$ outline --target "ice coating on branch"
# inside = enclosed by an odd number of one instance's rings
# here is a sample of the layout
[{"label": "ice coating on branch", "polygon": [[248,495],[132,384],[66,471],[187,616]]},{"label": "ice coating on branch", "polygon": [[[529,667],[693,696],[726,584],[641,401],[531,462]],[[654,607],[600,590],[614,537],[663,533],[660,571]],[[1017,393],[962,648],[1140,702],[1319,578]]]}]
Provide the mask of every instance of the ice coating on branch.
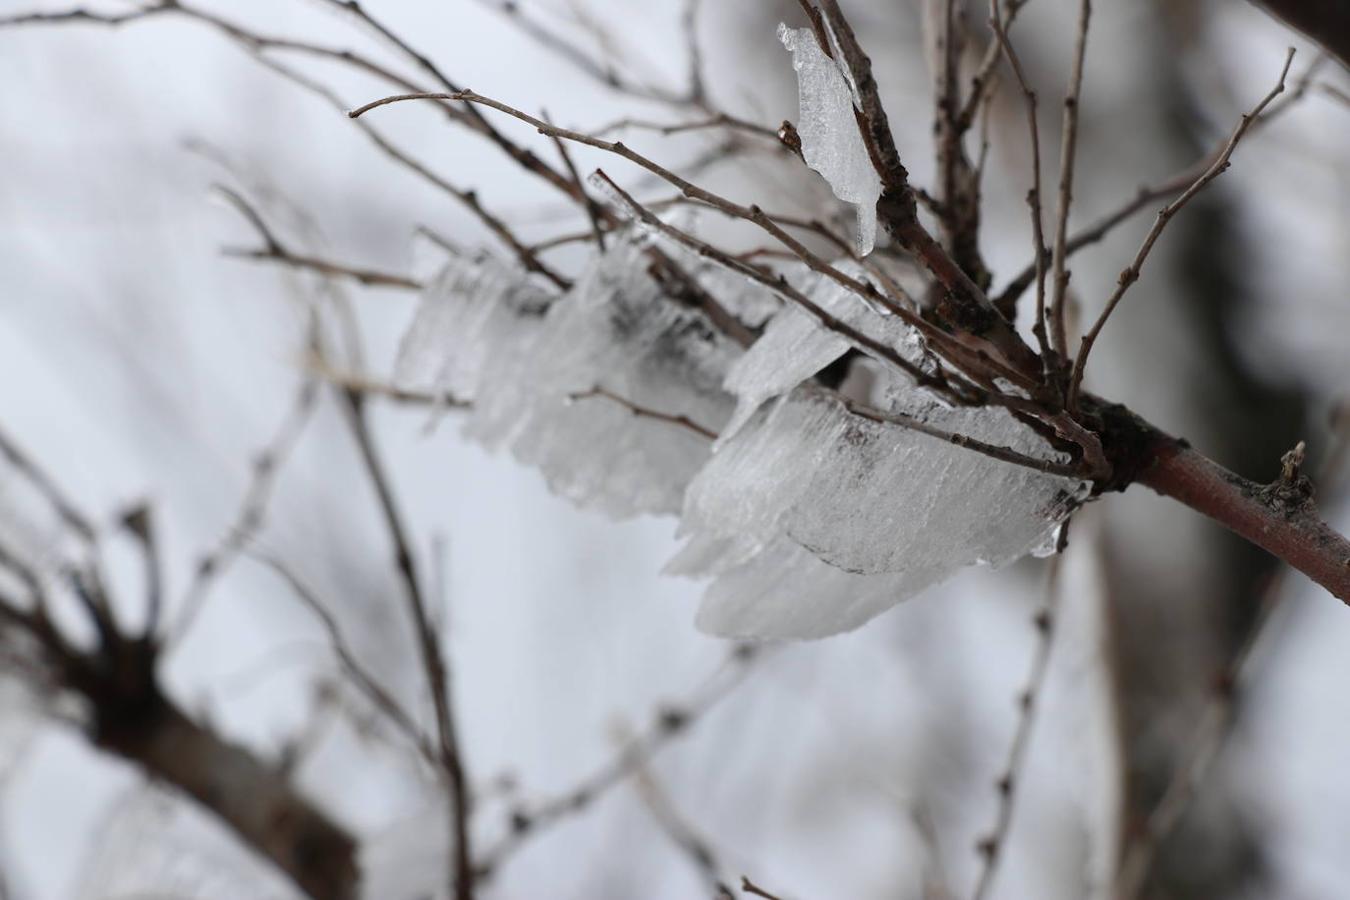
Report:
[{"label": "ice coating on branch", "polygon": [[[432,281],[402,348],[397,371],[402,387],[448,393],[468,404],[465,434],[541,470],[555,492],[620,517],[644,513],[682,513],[683,547],[666,568],[671,573],[711,578],[697,622],[715,634],[740,637],[814,638],[849,630],[970,564],[1000,565],[1043,548],[1086,493],[1082,482],[999,460],[896,424],[877,422],[852,412],[812,377],[848,351],[851,342],[793,303],[780,302],[743,278],[687,259],[689,273],[761,336],[747,351],[715,331],[702,313],[670,296],[650,273],[651,252],[666,242],[649,231],[633,228],[611,238],[609,249],[594,256],[571,290],[557,297],[511,266],[493,260],[456,258]],[[856,401],[1041,460],[1060,460],[1039,434],[998,407],[947,407],[892,363],[862,347],[839,391]],[[800,268],[787,268],[788,281],[832,317],[923,367],[923,344],[904,320],[833,281]],[[671,418],[720,435],[716,447],[707,437]],[[636,416],[634,408],[664,417]]]},{"label": "ice coating on branch", "polygon": [[[672,573],[715,576],[699,613],[699,625],[716,634],[745,637],[819,637],[848,630],[969,564],[1002,565],[1040,548],[1082,498],[1083,484],[1001,461],[898,426],[877,423],[852,414],[825,392],[805,387],[763,409],[723,445],[688,488],[681,531],[691,539],[667,567]],[[917,390],[901,389],[892,408],[941,428],[1042,458],[1055,456],[1039,435],[1000,409],[943,408]]]},{"label": "ice coating on branch", "polygon": [[[852,345],[848,338],[823,326],[817,317],[798,305],[788,303],[770,320],[763,334],[731,368],[724,386],[738,397],[736,412],[719,439],[724,442],[737,432],[764,401],[785,394],[841,357]],[[911,328],[894,315],[874,307],[871,302],[831,279],[803,268],[788,275],[789,282],[829,315],[919,364],[918,341]],[[864,274],[848,263],[838,267],[850,276],[860,277]]]},{"label": "ice coating on branch", "polygon": [[791,52],[799,86],[799,115],[796,125],[806,163],[827,180],[837,198],[857,205],[857,247],[860,255],[867,255],[874,247],[877,221],[876,204],[881,195],[882,186],[858,129],[854,111],[854,94],[848,78],[836,63],[822,51],[811,28],[792,29],[780,23],[778,35],[786,49]]},{"label": "ice coating on branch", "polygon": [[733,401],[720,385],[739,348],[713,330],[701,313],[672,301],[650,275],[642,246],[616,236],[607,252],[596,255],[570,291],[552,302],[522,274],[491,260],[453,262],[430,288],[403,343],[398,368],[401,386],[443,390],[472,403],[464,433],[491,448],[507,448],[520,462],[539,468],[554,492],[619,518],[645,513],[675,514],[681,508],[684,489],[709,457],[710,439],[678,424],[636,415],[628,405],[595,393],[598,388],[644,410],[686,419],[715,433],[730,416]]}]

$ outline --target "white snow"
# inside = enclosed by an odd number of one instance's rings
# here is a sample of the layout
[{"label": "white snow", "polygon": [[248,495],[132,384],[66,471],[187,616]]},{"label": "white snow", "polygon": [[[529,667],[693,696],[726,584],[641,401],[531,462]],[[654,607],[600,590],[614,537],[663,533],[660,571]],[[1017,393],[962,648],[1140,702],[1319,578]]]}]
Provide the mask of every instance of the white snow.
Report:
[{"label": "white snow", "polygon": [[854,112],[854,94],[848,74],[822,51],[812,31],[806,28],[794,30],[781,23],[777,35],[793,56],[793,66],[798,75],[799,91],[799,113],[796,125],[806,163],[827,180],[836,197],[857,206],[857,248],[860,255],[867,255],[874,248],[876,231],[876,204],[881,194],[881,183],[859,132]]}]

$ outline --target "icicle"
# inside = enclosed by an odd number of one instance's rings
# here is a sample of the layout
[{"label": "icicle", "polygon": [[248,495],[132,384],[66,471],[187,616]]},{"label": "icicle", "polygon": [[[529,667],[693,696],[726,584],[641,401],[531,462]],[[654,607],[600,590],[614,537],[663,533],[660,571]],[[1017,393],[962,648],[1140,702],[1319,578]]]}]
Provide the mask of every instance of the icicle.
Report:
[{"label": "icicle", "polygon": [[778,35],[783,44],[793,55],[793,66],[799,77],[799,111],[797,130],[801,139],[803,157],[808,165],[825,178],[838,198],[857,205],[857,247],[860,255],[867,255],[874,248],[876,229],[876,204],[881,194],[881,183],[859,132],[854,112],[854,93],[850,80],[837,64],[822,51],[811,29],[792,29],[780,23]]}]

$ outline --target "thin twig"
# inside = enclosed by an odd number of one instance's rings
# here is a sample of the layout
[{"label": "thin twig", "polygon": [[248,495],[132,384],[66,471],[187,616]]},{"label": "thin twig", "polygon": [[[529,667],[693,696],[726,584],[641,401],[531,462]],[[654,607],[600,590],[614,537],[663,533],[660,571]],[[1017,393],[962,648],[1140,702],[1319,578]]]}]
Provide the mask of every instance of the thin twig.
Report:
[{"label": "thin twig", "polygon": [[620,118],[592,131],[595,135],[604,135],[626,130],[643,130],[655,132],[663,136],[669,136],[691,132],[718,129],[732,129],[767,138],[776,143],[780,142],[778,131],[725,113],[718,113],[709,117],[674,123],[668,123],[628,117]]},{"label": "thin twig", "polygon": [[[598,249],[603,252],[605,248],[603,213],[601,206],[586,191],[579,172],[564,141],[555,136],[551,138],[568,173],[578,190],[584,197],[584,208],[591,227],[591,235]],[[543,114],[544,119],[548,119],[547,114]]]},{"label": "thin twig", "polygon": [[511,814],[509,832],[480,857],[477,867],[478,878],[486,879],[498,870],[504,862],[527,842],[553,825],[587,808],[605,793],[634,774],[676,738],[688,733],[696,723],[744,682],[760,652],[754,645],[742,644],[734,647],[716,673],[681,704],[660,709],[647,730],[632,739],[612,758],[563,794],[533,806],[514,810]]},{"label": "thin twig", "polygon": [[1026,455],[1006,447],[990,444],[962,434],[949,432],[907,415],[876,409],[841,396],[842,404],[849,412],[878,423],[895,425],[1007,463],[1047,474],[1053,474],[1071,478],[1083,476],[1081,467]]},{"label": "thin twig", "polygon": [[1051,342],[1054,349],[1062,358],[1068,359],[1068,340],[1065,319],[1065,306],[1070,273],[1067,267],[1067,233],[1072,204],[1072,194],[1077,147],[1079,109],[1087,41],[1091,14],[1091,0],[1080,0],[1080,7],[1071,75],[1063,111],[1060,156],[1060,172],[1054,243],[1052,253],[1052,298],[1050,302]]},{"label": "thin twig", "polygon": [[145,582],[146,602],[146,615],[141,637],[147,641],[157,641],[163,601],[163,569],[152,510],[147,502],[134,505],[120,516],[120,525],[136,539],[142,555]]},{"label": "thin twig", "polygon": [[[987,327],[988,335],[960,334],[951,336],[870,286],[849,278],[811,252],[756,205],[743,206],[700,187],[623,144],[553,125],[507,104],[469,90],[448,93],[440,92],[397,94],[378,99],[348,112],[349,117],[356,119],[375,109],[394,103],[419,100],[466,100],[492,108],[533,126],[541,135],[558,137],[615,154],[645,169],[675,187],[685,196],[711,205],[728,214],[755,224],[791,250],[811,268],[870,299],[880,303],[934,342],[941,344],[966,341],[983,351],[1011,359],[1023,359],[1025,354],[1035,357],[991,306],[981,290],[950,259],[937,243],[915,223],[906,233],[909,239],[921,241],[916,253],[951,290],[961,289],[984,304],[1003,327]],[[1003,365],[999,374],[1016,382],[1022,380],[1018,368]]]},{"label": "thin twig", "polygon": [[303,379],[275,435],[252,460],[250,479],[234,518],[214,548],[199,559],[173,622],[168,630],[165,646],[166,653],[179,646],[201,612],[211,588],[265,524],[269,504],[274,494],[278,474],[282,466],[292,453],[312,416],[318,400],[318,380],[308,376]]},{"label": "thin twig", "polygon": [[363,466],[375,492],[378,506],[395,553],[395,565],[401,581],[408,614],[414,629],[417,647],[433,702],[438,742],[438,753],[448,794],[452,829],[453,887],[456,900],[470,900],[475,892],[468,822],[469,808],[464,764],[453,711],[449,668],[439,636],[432,627],[410,540],[389,479],[369,428],[363,394],[353,390],[340,389],[338,393]]},{"label": "thin twig", "polygon": [[742,876],[741,883],[741,888],[742,892],[768,900],[782,900],[779,896],[770,892],[754,883],[747,876]]},{"label": "thin twig", "polygon": [[636,767],[634,779],[638,792],[646,807],[662,831],[689,861],[714,897],[721,898],[734,896],[721,877],[722,867],[712,846],[681,814],[654,772],[644,763]]},{"label": "thin twig", "polygon": [[[476,190],[459,188],[407,154],[376,129],[367,123],[357,122],[358,126],[383,153],[429,183],[453,198],[467,209],[516,256],[527,270],[540,274],[564,291],[572,284],[568,279],[540,261],[535,253],[521,241],[504,221],[487,210],[480,201]],[[323,99],[336,109],[345,111],[346,106],[337,95],[325,86],[285,65],[263,56],[255,56],[259,63]]]},{"label": "thin twig", "polygon": [[92,522],[65,494],[52,478],[2,430],[0,430],[0,455],[32,484],[51,506],[64,525],[91,547],[97,540],[97,532]]},{"label": "thin twig", "polygon": [[[617,200],[644,224],[709,259],[769,288],[807,312],[828,329],[845,337],[857,345],[871,351],[921,384],[950,392],[950,386],[926,373],[895,350],[876,340],[831,314],[789,283],[784,276],[738,259],[663,221],[621,188],[600,169],[595,176],[612,191]],[[812,254],[789,236],[767,215],[755,206],[743,212],[792,243],[790,248],[813,268],[863,297],[882,301],[908,323],[935,331],[929,324],[909,310],[888,301],[870,285],[850,278]],[[718,199],[713,205],[720,209],[726,206],[730,215],[743,218],[741,208]]]},{"label": "thin twig", "polygon": [[[1048,371],[1054,365],[1046,325],[1046,248],[1044,235],[1040,143],[1037,109],[1037,96],[1030,86],[1018,56],[1007,33],[1007,27],[1017,12],[1011,3],[1006,15],[1001,15],[1000,0],[991,0],[990,25],[994,32],[996,46],[1001,47],[1014,73],[1023,97],[1027,115],[1032,161],[1032,186],[1027,198],[1032,221],[1035,261],[1036,303],[1035,321],[1033,328],[1043,362]],[[1011,302],[996,301],[1003,315],[1011,321],[1015,320],[1015,296]]]},{"label": "thin twig", "polygon": [[1262,112],[1285,88],[1286,78],[1296,52],[1290,47],[1276,84],[1249,113],[1243,114],[1223,150],[1208,168],[1179,196],[1159,212],[1153,226],[1145,237],[1132,262],[1121,272],[1115,289],[1092,327],[1081,341],[1069,386],[1068,403],[1070,410],[1075,409],[1088,356],[1101,331],[1127,291],[1138,280],[1143,264],[1168,223],[1188,202],[1229,167],[1232,154],[1252,124]]},{"label": "thin twig", "polygon": [[1045,685],[1053,643],[1059,597],[1059,572],[1061,557],[1056,555],[1047,562],[1046,602],[1033,618],[1036,635],[1036,644],[1026,685],[1018,697],[1019,716],[1005,766],[997,781],[998,807],[995,823],[991,832],[979,841],[978,848],[983,862],[973,895],[973,900],[985,900],[991,890],[999,862],[1006,848],[1013,818],[1014,806],[1021,780],[1040,699]]},{"label": "thin twig", "polygon": [[223,185],[217,184],[213,188],[252,225],[263,241],[263,247],[258,249],[226,248],[222,251],[225,255],[236,258],[273,261],[296,268],[312,271],[323,276],[349,278],[369,287],[391,287],[410,290],[419,290],[423,287],[421,283],[407,277],[348,265],[293,252],[280,241],[267,225],[256,209],[239,193]]},{"label": "thin twig", "polygon": [[311,588],[288,566],[275,556],[254,552],[253,556],[277,574],[290,588],[295,597],[317,617],[327,636],[329,644],[345,673],[376,709],[396,727],[431,766],[439,767],[441,760],[437,749],[417,725],[414,718],[393,695],[384,689],[360,661],[343,635],[339,623]]},{"label": "thin twig", "polygon": [[[1203,174],[1224,151],[1229,138],[1225,136],[1216,146],[1179,172],[1157,183],[1139,187],[1131,197],[1116,208],[1073,234],[1067,241],[1066,254],[1070,257],[1078,251],[1099,242],[1116,227],[1153,202],[1174,196],[1184,190]],[[1284,98],[1268,107],[1252,124],[1248,131],[1249,135],[1269,124],[1303,98],[1313,84],[1313,78],[1328,57],[1321,53],[1308,67]],[[1012,305],[1037,278],[1037,262],[1033,261],[1016,275],[1001,292],[995,302],[1001,307]]]},{"label": "thin twig", "polygon": [[[541,46],[554,53],[606,88],[639,99],[659,101],[673,106],[695,106],[704,102],[700,90],[701,76],[695,81],[692,77],[689,87],[683,92],[641,83],[620,72],[615,66],[596,57],[573,42],[527,14],[517,0],[477,0],[482,5],[491,8],[507,17],[522,32]],[[686,39],[691,28],[692,14],[686,12],[685,23]],[[696,57],[691,59],[691,68],[702,64]]]},{"label": "thin twig", "polygon": [[1001,31],[1006,32],[1011,26],[1022,8],[1027,4],[1028,0],[1009,0],[1003,6],[1005,12],[1003,16],[991,23],[991,28],[995,33],[995,39],[989,43],[971,81],[971,89],[961,110],[959,119],[964,130],[968,130],[973,122],[978,109],[988,96],[994,80],[995,70],[1002,51],[1001,41],[997,39],[997,33]]},{"label": "thin twig", "polygon": [[711,441],[716,440],[717,433],[699,424],[686,416],[667,413],[641,406],[623,397],[601,387],[597,386],[588,390],[569,394],[566,399],[571,402],[595,398],[603,398],[621,406],[630,412],[633,416],[663,422],[681,427]]}]

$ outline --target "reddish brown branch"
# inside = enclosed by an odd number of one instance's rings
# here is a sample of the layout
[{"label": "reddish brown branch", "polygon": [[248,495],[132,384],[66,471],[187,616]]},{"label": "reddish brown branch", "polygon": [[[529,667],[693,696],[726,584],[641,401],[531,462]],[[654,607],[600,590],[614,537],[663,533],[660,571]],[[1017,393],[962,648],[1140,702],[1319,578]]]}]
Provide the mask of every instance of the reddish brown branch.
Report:
[{"label": "reddish brown branch", "polygon": [[1169,441],[1155,448],[1152,462],[1140,472],[1137,480],[1162,495],[1178,501],[1206,515],[1300,571],[1341,600],[1350,605],[1350,542],[1321,520],[1311,498],[1279,482],[1263,487],[1240,477],[1183,444]]}]

